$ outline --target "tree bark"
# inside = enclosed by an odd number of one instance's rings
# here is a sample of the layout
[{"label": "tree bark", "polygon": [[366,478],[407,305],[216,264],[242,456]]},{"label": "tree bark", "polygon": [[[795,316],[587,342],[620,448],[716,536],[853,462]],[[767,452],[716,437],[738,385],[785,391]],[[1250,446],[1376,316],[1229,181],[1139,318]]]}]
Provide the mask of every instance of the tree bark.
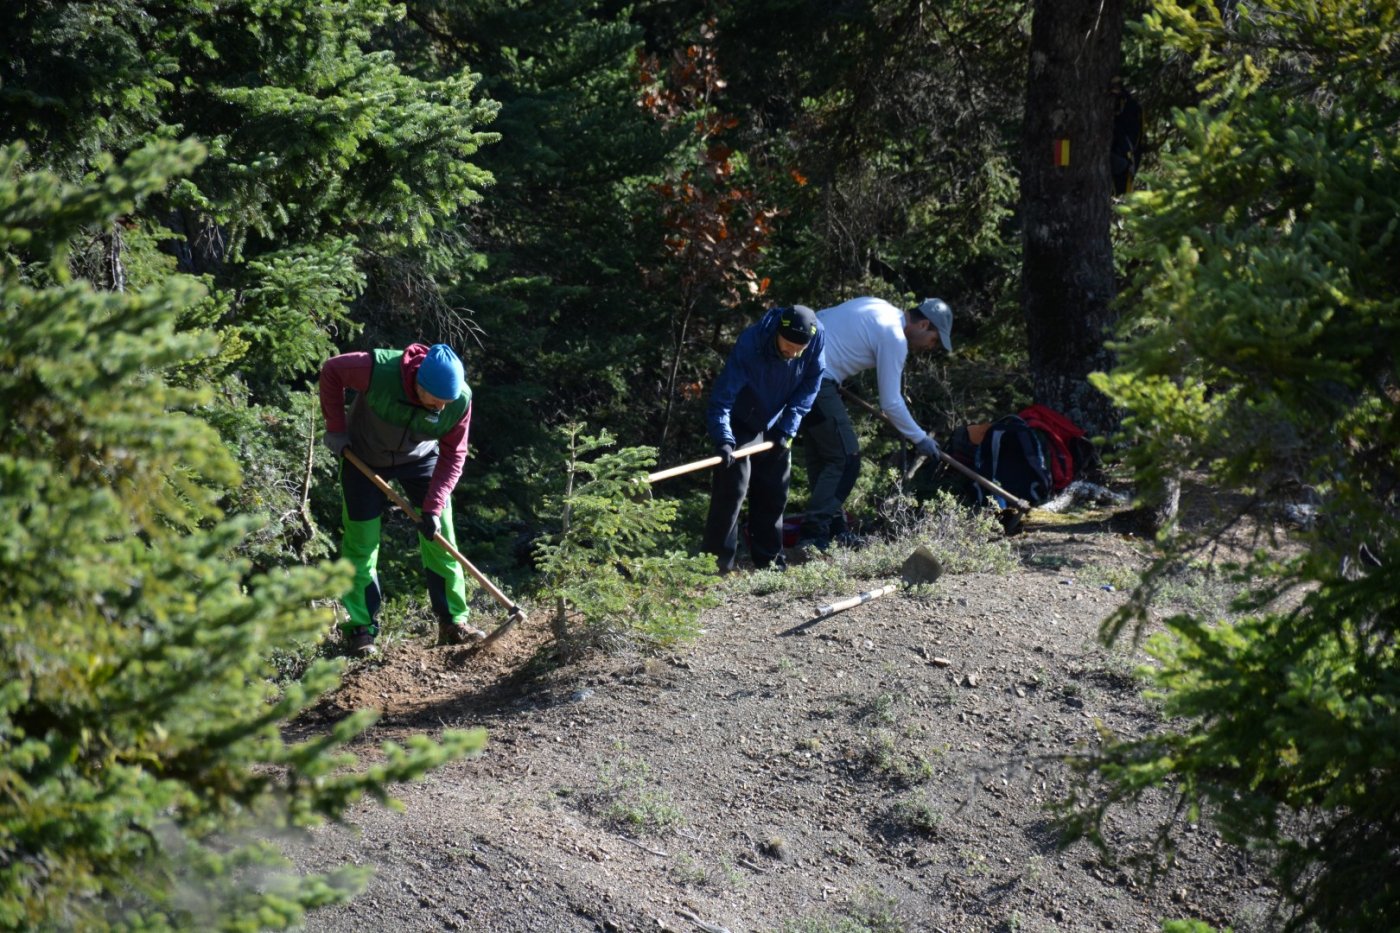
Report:
[{"label": "tree bark", "polygon": [[[1123,0],[1035,0],[1022,141],[1022,193],[1023,250],[1022,305],[1027,322],[1031,373],[1035,400],[1064,413],[1096,437],[1115,430],[1119,419],[1106,398],[1086,382],[1089,373],[1110,368],[1113,358],[1103,344],[1110,326],[1115,287],[1110,231],[1112,199],[1109,153],[1113,109],[1109,81],[1118,72],[1124,15]],[[1067,142],[1067,160],[1056,155]]]}]

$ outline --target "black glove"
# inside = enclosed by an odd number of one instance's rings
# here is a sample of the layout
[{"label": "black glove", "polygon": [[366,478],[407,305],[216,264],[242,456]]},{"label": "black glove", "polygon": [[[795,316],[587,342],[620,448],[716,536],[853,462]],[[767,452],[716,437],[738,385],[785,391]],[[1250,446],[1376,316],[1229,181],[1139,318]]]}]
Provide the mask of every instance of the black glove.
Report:
[{"label": "black glove", "polygon": [[727,469],[733,467],[736,462],[734,455],[734,445],[727,443],[717,445],[716,452],[722,461],[721,466]]},{"label": "black glove", "polygon": [[436,514],[425,512],[421,516],[419,526],[420,533],[429,540],[433,540],[438,534],[440,530],[440,517]]},{"label": "black glove", "polygon": [[348,433],[342,432],[332,432],[328,431],[323,434],[323,443],[332,453],[337,458],[341,457],[345,448],[349,446],[350,442],[350,437]]},{"label": "black glove", "polygon": [[780,450],[786,451],[790,449],[793,438],[789,435],[780,432],[778,429],[774,428],[765,432],[765,440],[770,441]]}]

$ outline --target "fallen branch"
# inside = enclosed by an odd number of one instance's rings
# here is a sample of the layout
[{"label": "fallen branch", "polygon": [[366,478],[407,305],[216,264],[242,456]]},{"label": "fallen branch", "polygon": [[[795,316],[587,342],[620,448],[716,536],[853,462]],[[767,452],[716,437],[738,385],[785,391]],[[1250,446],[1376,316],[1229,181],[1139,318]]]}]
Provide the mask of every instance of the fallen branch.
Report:
[{"label": "fallen branch", "polygon": [[669,858],[668,853],[651,848],[636,840],[626,836],[621,836],[624,840],[645,851],[658,857]]},{"label": "fallen branch", "polygon": [[690,921],[695,924],[707,933],[732,933],[727,928],[705,921],[689,911],[683,908],[677,908],[676,913],[679,916]]},{"label": "fallen branch", "polygon": [[[316,417],[314,407],[310,415],[306,463],[300,499],[297,510],[298,515],[303,525],[308,543],[315,539],[317,529],[310,510],[309,502],[312,485],[316,443]],[[304,564],[307,562],[305,554],[305,543],[297,549]]]}]

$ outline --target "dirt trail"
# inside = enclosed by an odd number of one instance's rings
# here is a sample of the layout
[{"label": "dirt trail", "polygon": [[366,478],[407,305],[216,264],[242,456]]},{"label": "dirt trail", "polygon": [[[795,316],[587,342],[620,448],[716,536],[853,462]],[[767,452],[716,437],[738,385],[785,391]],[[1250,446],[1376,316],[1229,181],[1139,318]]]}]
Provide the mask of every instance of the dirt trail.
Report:
[{"label": "dirt trail", "polygon": [[[1096,738],[1096,722],[1130,735],[1153,727],[1158,714],[1138,697],[1131,658],[1096,646],[1096,626],[1124,597],[1104,582],[1144,562],[1134,542],[1114,534],[1033,529],[1017,541],[1025,566],[1011,576],[945,575],[927,596],[891,595],[806,627],[819,600],[742,597],[707,613],[699,642],[661,658],[608,658],[556,670],[538,661],[547,639],[538,620],[512,634],[488,657],[462,649],[401,648],[355,670],[321,717],[369,706],[384,711],[362,751],[416,733],[483,725],[490,736],[484,755],[447,767],[399,794],[408,809],[399,815],[368,804],[351,814],[354,827],[319,830],[293,857],[307,871],[358,862],[377,869],[368,890],[349,906],[314,913],[307,930],[657,931],[864,930],[948,931],[1157,930],[1162,918],[1192,917],[1243,931],[1268,928],[1271,893],[1261,869],[1203,824],[1187,834],[1178,865],[1153,887],[1101,863],[1086,845],[1059,852],[1044,807],[1066,790],[1066,772],[1055,756]],[[1143,832],[1145,813],[1111,827],[1119,837]]]}]

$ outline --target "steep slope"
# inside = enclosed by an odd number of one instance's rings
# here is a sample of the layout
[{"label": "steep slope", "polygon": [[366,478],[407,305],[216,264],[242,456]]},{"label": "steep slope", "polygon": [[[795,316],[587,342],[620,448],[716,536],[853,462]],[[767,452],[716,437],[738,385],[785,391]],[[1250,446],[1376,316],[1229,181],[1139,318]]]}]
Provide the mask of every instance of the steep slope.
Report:
[{"label": "steep slope", "polygon": [[[482,757],[446,768],[404,793],[405,813],[361,806],[352,829],[327,829],[296,845],[298,864],[317,871],[347,862],[375,865],[376,879],[354,904],[313,915],[308,930],[944,930],[1158,930],[1161,918],[1193,917],[1245,931],[1266,927],[1272,897],[1262,869],[1203,824],[1189,832],[1177,865],[1154,886],[1101,862],[1086,845],[1059,851],[1045,808],[1068,787],[1061,754],[1096,740],[1098,725],[1129,733],[1153,728],[1158,714],[1139,697],[1132,657],[1096,645],[1097,624],[1123,597],[1112,585],[1143,561],[1134,540],[1081,530],[1032,529],[1018,541],[1023,569],[1008,576],[944,576],[925,597],[898,593],[812,624],[813,600],[737,597],[707,614],[702,639],[663,658],[603,658],[559,670],[542,663],[543,628],[527,627],[490,654],[404,645],[354,670],[322,717],[369,705],[384,711],[372,742],[450,727],[485,726],[491,737]],[[1140,837],[1153,814],[1141,813],[1111,827],[1119,838]]]}]

